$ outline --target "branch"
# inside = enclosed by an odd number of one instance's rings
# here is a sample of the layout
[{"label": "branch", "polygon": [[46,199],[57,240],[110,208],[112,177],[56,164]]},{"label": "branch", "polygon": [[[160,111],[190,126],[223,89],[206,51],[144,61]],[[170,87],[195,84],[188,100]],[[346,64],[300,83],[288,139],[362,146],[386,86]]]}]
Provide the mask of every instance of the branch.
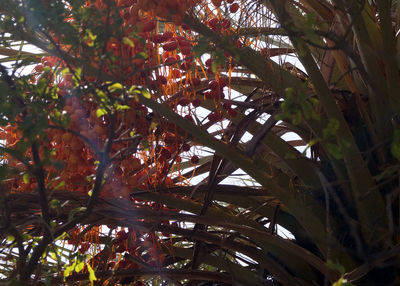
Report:
[{"label": "branch", "polygon": [[367,274],[376,267],[380,265],[387,260],[396,256],[400,253],[400,244],[397,244],[397,245],[388,251],[383,252],[379,253],[373,257],[370,258],[368,262],[365,263],[351,272],[344,275],[344,278],[351,282],[360,279]]},{"label": "branch", "polygon": [[[185,279],[205,281],[216,281],[228,283],[233,283],[230,275],[222,273],[207,271],[196,270],[174,269],[163,269],[165,268],[157,269],[132,269],[126,270],[108,271],[96,272],[95,274],[97,279],[105,279],[111,277],[118,277],[120,278],[133,276],[134,277],[150,277],[158,276],[171,278],[178,279]],[[82,281],[89,279],[89,273],[84,273],[80,274],[75,274],[68,276],[65,280],[65,282]],[[59,276],[51,279],[52,285],[61,285],[64,281],[64,277]]]},{"label": "branch", "polygon": [[44,170],[41,165],[41,161],[39,155],[37,147],[37,142],[33,142],[31,147],[33,159],[35,166],[33,173],[35,176],[38,184],[39,200],[42,212],[42,215],[44,220],[46,224],[50,223],[49,209],[47,196],[47,192],[45,184],[45,175]]}]

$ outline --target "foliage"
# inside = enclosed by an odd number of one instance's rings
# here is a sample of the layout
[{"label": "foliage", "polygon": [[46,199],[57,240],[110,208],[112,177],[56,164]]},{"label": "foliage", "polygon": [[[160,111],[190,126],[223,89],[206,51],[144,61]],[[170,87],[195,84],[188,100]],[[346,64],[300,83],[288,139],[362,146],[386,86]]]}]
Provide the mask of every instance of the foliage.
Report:
[{"label": "foliage", "polygon": [[94,285],[159,285],[318,285],[399,284],[399,142],[400,126],[398,93],[400,86],[398,39],[400,5],[397,1],[231,0],[167,0],[2,0],[0,4],[0,76],[1,227],[0,278],[11,285],[76,285],[82,282]]}]

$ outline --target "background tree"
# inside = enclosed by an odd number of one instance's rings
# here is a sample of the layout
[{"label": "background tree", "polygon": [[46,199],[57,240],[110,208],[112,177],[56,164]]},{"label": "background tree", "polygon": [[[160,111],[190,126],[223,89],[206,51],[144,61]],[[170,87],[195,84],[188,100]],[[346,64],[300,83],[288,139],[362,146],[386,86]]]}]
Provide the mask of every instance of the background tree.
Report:
[{"label": "background tree", "polygon": [[[398,1],[371,1],[281,1],[119,0],[88,1],[4,0],[0,3],[1,61],[0,71],[1,153],[1,278],[7,283],[19,285],[78,283],[114,284],[261,285],[383,284],[394,285],[399,283],[399,134]],[[27,44],[40,48],[40,54],[24,49]]]}]

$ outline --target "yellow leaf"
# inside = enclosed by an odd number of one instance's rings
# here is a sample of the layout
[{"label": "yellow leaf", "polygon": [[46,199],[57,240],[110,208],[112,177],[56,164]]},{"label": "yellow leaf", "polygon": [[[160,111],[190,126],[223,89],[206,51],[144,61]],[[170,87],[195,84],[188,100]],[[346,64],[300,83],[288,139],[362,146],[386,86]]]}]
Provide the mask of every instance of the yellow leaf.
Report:
[{"label": "yellow leaf", "polygon": [[84,262],[82,262],[84,261],[80,262],[77,264],[76,264],[75,268],[75,272],[79,273],[79,272],[83,270],[84,266]]},{"label": "yellow leaf", "polygon": [[64,282],[65,280],[65,278],[69,276],[74,270],[75,268],[76,262],[75,262],[70,266],[69,266],[65,269],[63,274],[64,278]]},{"label": "yellow leaf", "polygon": [[87,264],[87,266],[89,274],[89,278],[91,285],[93,285],[93,281],[97,280],[96,275],[95,277],[95,273],[94,271],[90,265],[91,264]]}]

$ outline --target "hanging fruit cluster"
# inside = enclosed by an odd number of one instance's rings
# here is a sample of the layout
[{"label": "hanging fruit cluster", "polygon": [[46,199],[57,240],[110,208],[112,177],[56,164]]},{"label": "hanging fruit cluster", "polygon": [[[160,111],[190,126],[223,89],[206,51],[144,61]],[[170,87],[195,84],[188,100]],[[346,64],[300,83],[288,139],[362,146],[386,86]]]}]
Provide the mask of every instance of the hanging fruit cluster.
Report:
[{"label": "hanging fruit cluster", "polygon": [[[134,202],[136,206],[160,210],[166,209],[163,205],[137,200],[130,195],[135,188],[146,189],[172,186],[178,182],[171,177],[172,172],[179,172],[179,165],[184,157],[195,166],[201,161],[194,153],[195,141],[176,125],[165,120],[139,103],[136,97],[143,96],[164,102],[183,117],[195,124],[204,116],[211,125],[236,116],[237,112],[233,107],[226,93],[230,82],[229,74],[222,74],[222,61],[213,56],[204,62],[195,56],[193,47],[197,45],[196,36],[187,26],[181,23],[186,11],[202,1],[198,0],[130,0],[110,1],[88,0],[82,8],[90,11],[92,17],[79,19],[71,17],[67,21],[77,28],[79,45],[73,46],[63,43],[69,41],[69,35],[55,35],[54,40],[60,50],[85,61],[85,68],[53,56],[43,57],[42,62],[34,68],[31,80],[33,86],[47,85],[52,100],[42,106],[40,113],[47,113],[41,134],[29,138],[27,129],[21,128],[21,123],[30,120],[26,115],[35,110],[27,109],[16,117],[13,122],[1,128],[0,137],[10,149],[25,146],[23,157],[28,159],[24,163],[10,155],[3,158],[16,171],[12,178],[2,183],[12,192],[31,192],[39,188],[35,176],[30,175],[30,166],[34,165],[30,143],[34,141],[40,142],[39,155],[46,173],[45,184],[48,189],[59,189],[91,195],[96,179],[102,153],[106,148],[108,161],[102,184],[100,196],[104,198],[122,198]],[[115,230],[115,237],[110,255],[103,259],[107,262],[106,269],[128,269],[142,266],[124,257],[131,255],[154,267],[162,265],[164,257],[161,253],[158,234],[152,233],[141,233],[130,228],[129,231]],[[70,243],[79,245],[79,252],[84,253],[90,250],[97,234],[80,236],[81,230],[76,229],[70,233]],[[206,23],[209,27],[219,33],[229,34],[231,30],[231,21],[213,14]],[[206,116],[196,112],[206,102],[210,111]],[[232,14],[238,10],[238,4],[227,0]],[[231,68],[231,57],[226,53],[224,67]],[[217,8],[222,1],[211,1]],[[32,102],[26,101],[27,106]]]},{"label": "hanging fruit cluster", "polygon": [[[173,124],[164,122],[159,118],[154,122],[146,107],[139,104],[131,92],[128,97],[122,86],[145,86],[149,88],[151,97],[157,96],[168,102],[173,109],[180,107],[184,117],[194,123],[193,117],[197,108],[201,106],[203,101],[212,101],[216,109],[208,114],[207,118],[211,123],[234,117],[237,113],[227,98],[224,90],[228,84],[229,78],[221,74],[212,57],[204,61],[205,71],[200,60],[194,57],[193,47],[196,43],[195,38],[186,25],[182,25],[185,32],[178,34],[180,22],[185,12],[199,2],[195,0],[165,1],[127,0],[118,2],[120,10],[112,10],[108,3],[97,0],[86,2],[85,7],[92,10],[102,21],[96,26],[111,25],[119,20],[122,24],[119,30],[112,31],[108,38],[101,43],[88,27],[80,36],[83,46],[70,48],[61,44],[65,35],[60,35],[55,39],[62,49],[79,56],[90,57],[90,64],[119,82],[114,84],[105,82],[92,74],[87,74],[67,69],[68,64],[52,56],[44,57],[41,64],[37,65],[34,70],[33,84],[44,81],[57,92],[59,99],[50,114],[48,124],[54,127],[48,128],[40,152],[44,157],[43,147],[51,151],[52,160],[62,163],[56,167],[52,165],[46,166],[48,184],[62,186],[67,190],[85,193],[89,192],[93,186],[98,158],[93,148],[103,149],[109,138],[110,123],[116,130],[113,135],[110,151],[110,157],[114,158],[112,171],[106,174],[106,179],[101,196],[129,198],[133,188],[173,184],[167,173],[174,169],[170,164],[179,164],[181,160],[180,153],[190,151],[190,145],[186,143],[186,134]],[[9,180],[10,189],[16,192],[32,190],[38,185],[34,178],[15,176],[15,180]],[[23,132],[15,126],[10,125],[2,129],[2,135],[8,146],[13,146],[23,139]],[[207,20],[207,25],[215,31],[230,34],[230,20],[215,16]],[[27,172],[26,168],[11,157],[6,157],[10,166],[17,166],[21,173]],[[68,118],[68,124],[64,124],[63,128],[55,128],[59,124],[54,119]],[[78,96],[75,90],[84,85],[90,86]],[[237,12],[236,3],[228,1],[232,13]],[[197,155],[192,155],[190,162],[196,165],[199,161]],[[219,7],[221,1],[213,1],[214,6]],[[160,18],[174,22],[159,22]],[[142,138],[140,143],[133,138]],[[153,69],[156,65],[162,68]],[[64,71],[57,76],[59,70]]]}]

